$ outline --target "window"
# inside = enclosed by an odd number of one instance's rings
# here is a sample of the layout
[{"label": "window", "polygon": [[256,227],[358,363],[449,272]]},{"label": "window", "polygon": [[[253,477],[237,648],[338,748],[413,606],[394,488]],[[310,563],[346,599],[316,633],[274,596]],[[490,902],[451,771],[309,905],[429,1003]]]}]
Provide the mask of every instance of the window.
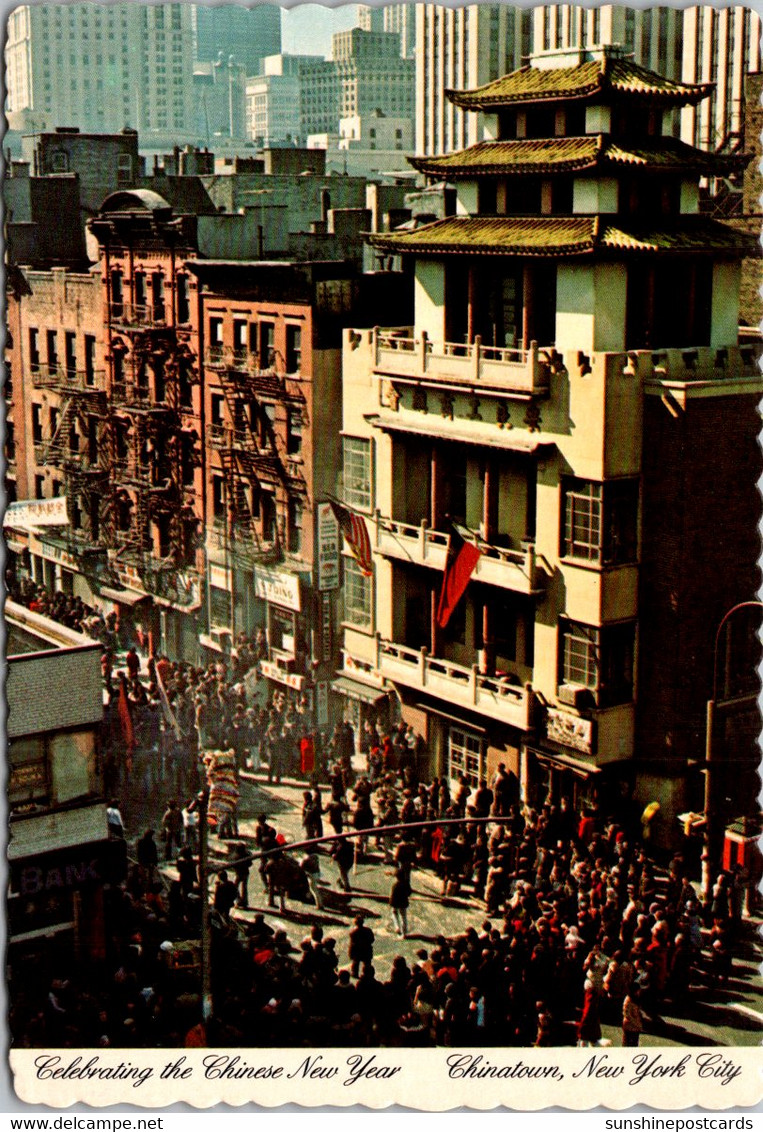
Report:
[{"label": "window", "polygon": [[90,335],[84,335],[84,354],[85,380],[88,385],[93,385],[95,378],[95,356],[96,340],[94,336]]},{"label": "window", "polygon": [[34,802],[39,803],[47,800],[49,792],[48,770],[45,740],[41,737],[11,739],[9,749],[10,771],[8,785],[8,798],[12,811]]},{"label": "window", "polygon": [[34,498],[39,500],[44,498],[44,475],[37,475],[34,477],[35,487],[35,491]]},{"label": "window", "polygon": [[286,329],[286,372],[290,374],[293,373],[299,373],[301,368],[302,332],[301,326],[292,324],[287,324]]},{"label": "window", "polygon": [[597,629],[589,626],[568,622],[562,626],[561,683],[590,689],[595,706],[606,707],[630,702],[633,698],[635,635],[635,623],[631,622]]},{"label": "window", "polygon": [[371,577],[364,574],[356,560],[347,556],[343,559],[344,567],[344,617],[347,622],[358,627],[372,629],[372,598]]},{"label": "window", "polygon": [[65,334],[65,364],[68,377],[72,378],[76,373],[77,364],[76,353],[76,333],[68,330]]},{"label": "window", "polygon": [[181,274],[177,276],[176,283],[177,321],[182,324],[188,322],[190,318],[190,308],[187,276]]},{"label": "window", "polygon": [[47,333],[47,359],[48,369],[51,374],[56,374],[58,366],[57,343],[57,331],[50,329]]},{"label": "window", "polygon": [[246,320],[235,319],[233,322],[233,336],[234,354],[238,360],[245,359],[247,352],[247,340],[248,324]]},{"label": "window", "polygon": [[111,295],[112,315],[119,318],[123,312],[123,279],[120,271],[116,270],[111,272]]},{"label": "window", "polygon": [[38,403],[32,403],[32,436],[33,442],[37,443],[41,442],[43,438],[42,421],[42,406]]},{"label": "window", "polygon": [[565,494],[565,533],[563,553],[571,557],[593,561],[599,561],[601,552],[602,506],[602,485],[587,481],[575,481],[567,487]]},{"label": "window", "polygon": [[289,456],[296,457],[300,456],[302,449],[302,418],[300,410],[291,408],[287,410],[287,453]]},{"label": "window", "polygon": [[275,324],[271,322],[262,321],[258,323],[259,329],[259,366],[264,369],[274,366],[276,361],[275,348]]},{"label": "window", "polygon": [[29,344],[30,366],[32,372],[38,371],[40,366],[39,347],[39,332],[37,328],[29,327]]},{"label": "window", "polygon": [[225,516],[225,491],[224,480],[222,476],[212,475],[212,494],[213,512],[215,519],[223,519]]},{"label": "window", "polygon": [[562,553],[569,557],[609,565],[636,561],[637,555],[638,480],[613,481],[603,484],[580,480],[570,480],[565,487],[564,517],[565,525]]},{"label": "window", "polygon": [[211,396],[211,422],[213,425],[220,426],[223,424],[223,409],[224,399],[222,394],[217,394],[213,393]]},{"label": "window", "polygon": [[289,521],[288,530],[288,552],[297,555],[300,553],[302,546],[302,528],[303,516],[301,504],[294,500],[290,500],[288,507],[288,517]]},{"label": "window", "polygon": [[599,644],[599,630],[585,626],[569,623],[563,629],[562,683],[595,689],[598,682],[598,671],[597,656]]},{"label": "window", "polygon": [[211,359],[218,359],[222,357],[223,345],[223,320],[219,317],[210,317],[209,322],[209,333],[210,355]]},{"label": "window", "polygon": [[476,786],[484,776],[483,769],[483,746],[481,738],[477,734],[451,727],[448,738],[448,753],[449,775],[450,779],[457,779],[464,773],[471,784]]},{"label": "window", "polygon": [[370,510],[372,506],[371,467],[371,441],[366,439],[350,437],[344,437],[343,442],[343,492],[345,501],[351,506],[364,510]]}]

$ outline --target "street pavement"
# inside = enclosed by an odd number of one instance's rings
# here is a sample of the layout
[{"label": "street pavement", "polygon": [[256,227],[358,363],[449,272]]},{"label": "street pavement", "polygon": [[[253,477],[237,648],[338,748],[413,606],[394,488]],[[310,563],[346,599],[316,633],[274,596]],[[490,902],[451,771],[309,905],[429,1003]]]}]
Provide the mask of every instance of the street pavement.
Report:
[{"label": "street pavement", "polygon": [[[411,964],[420,948],[431,949],[438,935],[455,936],[471,925],[479,929],[486,918],[484,903],[466,894],[443,898],[441,880],[431,872],[415,868],[412,874],[412,894],[408,918],[409,936],[402,940],[394,929],[388,899],[394,871],[370,839],[366,856],[351,873],[352,892],[342,893],[338,883],[338,870],[325,852],[321,854],[321,882],[325,907],[318,913],[313,904],[287,898],[285,913],[271,908],[255,862],[249,877],[249,910],[236,909],[234,917],[248,922],[260,911],[274,929],[283,929],[296,947],[316,922],[322,925],[325,937],[334,937],[341,965],[347,965],[347,942],[355,914],[362,912],[375,935],[374,962],[378,978],[386,979],[394,957],[401,955]],[[763,1031],[763,981],[760,976],[761,952],[755,941],[756,923],[747,924],[746,936],[735,955],[732,977],[724,987],[715,990],[697,982],[689,994],[691,1018],[678,1016],[669,1003],[661,1020],[646,1018],[641,1046],[758,1045]],[[242,777],[239,822],[240,838],[254,850],[254,828],[258,814],[266,813],[271,824],[291,843],[305,839],[300,817],[304,784],[285,782],[275,785],[248,774]],[[227,842],[210,841],[213,864],[224,864],[228,850]],[[621,1045],[620,1026],[602,1025],[604,1044]]]}]

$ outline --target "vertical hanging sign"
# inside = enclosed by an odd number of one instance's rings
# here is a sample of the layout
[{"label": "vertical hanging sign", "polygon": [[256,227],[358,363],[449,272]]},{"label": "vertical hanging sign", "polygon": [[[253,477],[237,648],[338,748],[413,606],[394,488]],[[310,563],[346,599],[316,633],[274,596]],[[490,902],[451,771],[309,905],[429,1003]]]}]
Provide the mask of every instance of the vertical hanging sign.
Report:
[{"label": "vertical hanging sign", "polygon": [[317,507],[318,576],[318,587],[321,592],[333,590],[339,586],[339,572],[340,538],[338,524],[331,507],[330,503],[320,503]]}]

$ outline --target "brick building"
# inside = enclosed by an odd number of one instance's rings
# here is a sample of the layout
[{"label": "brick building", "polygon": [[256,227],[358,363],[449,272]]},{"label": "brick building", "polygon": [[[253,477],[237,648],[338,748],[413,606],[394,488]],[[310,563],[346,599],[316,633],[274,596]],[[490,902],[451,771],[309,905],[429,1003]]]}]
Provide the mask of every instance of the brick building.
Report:
[{"label": "brick building", "polygon": [[284,686],[306,696],[321,728],[329,723],[328,685],[335,669],[337,652],[336,561],[333,574],[317,567],[320,551],[336,558],[336,528],[322,498],[335,492],[339,462],[338,414],[341,403],[341,331],[352,320],[368,325],[380,305],[407,315],[406,291],[396,275],[361,276],[349,265],[336,262],[294,263],[238,263],[191,260],[188,265],[198,282],[198,355],[203,361],[204,509],[207,570],[208,628],[199,639],[210,656],[235,649],[238,636],[264,630],[269,650],[261,670],[273,687]]}]

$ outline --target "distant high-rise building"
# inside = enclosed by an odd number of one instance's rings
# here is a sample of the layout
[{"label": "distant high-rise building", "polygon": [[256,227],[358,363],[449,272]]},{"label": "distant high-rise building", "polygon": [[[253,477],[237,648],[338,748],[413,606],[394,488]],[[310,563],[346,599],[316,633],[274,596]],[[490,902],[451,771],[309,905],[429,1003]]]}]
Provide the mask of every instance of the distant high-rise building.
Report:
[{"label": "distant high-rise building", "polygon": [[413,58],[415,49],[415,3],[389,4],[382,7],[375,7],[359,4],[357,10],[358,26],[364,30],[394,32],[400,35],[400,54],[405,58]]},{"label": "distant high-rise building", "polygon": [[414,118],[414,98],[415,66],[413,60],[401,58],[399,33],[371,31],[356,27],[336,34],[332,37],[332,59],[336,68],[340,90],[340,117],[366,115],[377,109],[390,116]]},{"label": "distant high-rise building", "polygon": [[261,59],[281,52],[281,10],[278,6],[262,3],[251,7],[229,4],[217,6],[194,6],[195,56],[198,62],[215,62],[222,53],[226,61],[231,54],[236,62],[243,67],[247,76],[259,74]]},{"label": "distant high-rise building", "polygon": [[686,8],[655,7],[644,10],[607,4],[593,10],[570,4],[538,6],[529,11],[496,4],[471,5],[454,10],[430,4],[417,4],[416,9],[417,74],[416,87],[416,146],[420,154],[442,153],[474,143],[482,135],[482,116],[472,115],[469,120],[444,97],[444,90],[477,87],[523,65],[530,52],[621,44],[636,62],[675,80],[716,84],[710,97],[700,105],[691,105],[675,111],[671,131],[688,143],[711,148],[727,148],[739,144],[743,127],[745,74],[761,69],[761,17],[749,7],[738,6],[718,9],[703,5]]},{"label": "distant high-rise building", "polygon": [[246,87],[246,133],[248,138],[264,146],[303,142],[311,134],[337,131],[339,116],[338,84],[335,64],[319,56],[278,54],[262,59],[262,74],[249,78]]},{"label": "distant high-rise building", "polygon": [[482,133],[481,115],[467,115],[445,97],[445,90],[477,87],[519,67],[532,50],[531,39],[533,14],[531,10],[495,4],[474,4],[455,9],[427,3],[415,5],[416,33],[416,149],[421,154],[436,154],[462,148],[477,141]]},{"label": "distant high-rise building", "polygon": [[152,5],[123,3],[119,4],[40,4],[19,6],[10,14],[5,52],[8,120],[12,130],[48,130],[60,125],[74,125],[85,131],[118,131],[126,126],[182,135],[191,128],[193,113],[193,56],[191,6],[184,3]]}]

